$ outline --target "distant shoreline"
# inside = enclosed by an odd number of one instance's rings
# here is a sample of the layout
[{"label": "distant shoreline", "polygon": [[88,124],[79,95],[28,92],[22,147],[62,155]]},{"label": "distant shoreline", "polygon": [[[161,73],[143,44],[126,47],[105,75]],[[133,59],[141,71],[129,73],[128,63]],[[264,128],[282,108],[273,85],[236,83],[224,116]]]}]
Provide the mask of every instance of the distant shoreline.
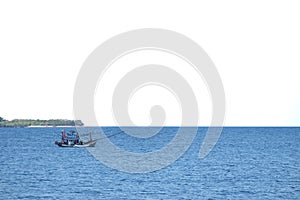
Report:
[{"label": "distant shoreline", "polygon": [[0,127],[3,128],[7,127],[8,128],[46,128],[63,127],[67,127],[84,126],[84,124],[81,120],[77,120],[57,119],[44,120],[36,119],[38,120],[28,119],[22,119],[6,120],[2,118],[0,118]]},{"label": "distant shoreline", "polygon": [[[44,129],[49,128],[75,128],[79,126],[0,126],[0,128],[4,128],[2,129],[8,128],[6,129],[13,128],[18,128],[16,129],[21,128],[31,129],[40,128],[46,128]],[[81,126],[79,127],[83,127],[85,126]]]},{"label": "distant shoreline", "polygon": [[24,128],[70,128],[68,127],[73,128],[77,126],[75,126],[28,126]]}]

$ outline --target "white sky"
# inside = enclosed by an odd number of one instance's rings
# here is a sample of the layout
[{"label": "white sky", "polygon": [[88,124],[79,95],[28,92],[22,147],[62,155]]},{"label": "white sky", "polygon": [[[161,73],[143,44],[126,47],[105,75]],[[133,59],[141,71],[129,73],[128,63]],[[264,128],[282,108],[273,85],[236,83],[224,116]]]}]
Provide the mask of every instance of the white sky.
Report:
[{"label": "white sky", "polygon": [[[226,121],[225,125],[246,125],[300,126],[300,1],[240,1],[180,1],[168,0],[160,1],[156,0],[148,1],[109,1],[105,3],[98,1],[15,1],[0,1],[0,116],[7,119],[20,118],[48,119],[53,118],[73,118],[73,93],[75,80],[82,64],[89,54],[99,45],[106,40],[120,33],[140,28],[160,28],[169,29],[183,34],[195,41],[207,52],[215,64],[221,76],[225,89],[227,104]],[[176,104],[176,99],[169,93],[158,88],[152,87],[137,92],[132,98],[129,108],[130,115],[135,122],[140,125],[148,123],[148,110],[143,111],[143,101],[148,107],[151,103],[151,96],[160,94],[162,105],[167,105],[166,110],[168,118],[167,125],[177,124],[180,117],[180,110]],[[101,97],[97,92],[95,106],[101,125],[112,125],[111,110],[102,108]],[[209,124],[210,115],[208,109],[211,105],[206,96],[205,89],[197,95],[201,109],[201,125]],[[192,81],[199,81],[190,74],[188,78]],[[160,63],[159,55],[152,55]],[[114,91],[112,86],[105,91]],[[112,78],[116,74],[110,73]],[[173,112],[170,116],[167,112]]]}]

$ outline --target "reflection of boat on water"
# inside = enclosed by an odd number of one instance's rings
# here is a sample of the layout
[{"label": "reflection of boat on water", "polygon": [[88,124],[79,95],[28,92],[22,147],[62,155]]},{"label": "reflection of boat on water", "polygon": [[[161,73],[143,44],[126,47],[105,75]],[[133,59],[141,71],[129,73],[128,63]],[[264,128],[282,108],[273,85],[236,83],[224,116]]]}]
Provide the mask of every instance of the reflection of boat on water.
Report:
[{"label": "reflection of boat on water", "polygon": [[56,141],[55,144],[61,147],[75,147],[79,148],[86,147],[94,147],[96,144],[97,140],[93,140],[90,132],[90,140],[86,142],[83,142],[80,138],[78,132],[72,131],[69,133],[67,133],[63,130],[61,134],[62,134],[62,137],[60,142]]}]

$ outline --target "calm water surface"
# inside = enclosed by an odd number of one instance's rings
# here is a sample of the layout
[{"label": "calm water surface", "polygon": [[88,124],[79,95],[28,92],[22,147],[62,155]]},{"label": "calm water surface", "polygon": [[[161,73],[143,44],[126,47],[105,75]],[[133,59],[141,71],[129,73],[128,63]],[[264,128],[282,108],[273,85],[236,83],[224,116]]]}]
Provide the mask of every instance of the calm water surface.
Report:
[{"label": "calm water surface", "polygon": [[[60,148],[54,145],[55,140],[60,140],[60,129],[56,128],[0,128],[0,187],[1,199],[300,199],[300,128],[231,128],[227,127],[223,131],[218,143],[210,154],[204,159],[198,159],[198,153],[207,128],[199,128],[198,133],[192,145],[181,158],[171,165],[161,170],[145,174],[129,174],[109,168],[99,162],[85,148]],[[113,143],[129,151],[138,152],[149,152],[163,147],[176,133],[177,128],[171,127],[166,127],[158,135],[148,139],[134,139],[123,134],[119,134],[110,138]],[[105,127],[107,135],[119,132],[119,127]],[[142,131],[147,131],[147,128],[138,128]]]}]

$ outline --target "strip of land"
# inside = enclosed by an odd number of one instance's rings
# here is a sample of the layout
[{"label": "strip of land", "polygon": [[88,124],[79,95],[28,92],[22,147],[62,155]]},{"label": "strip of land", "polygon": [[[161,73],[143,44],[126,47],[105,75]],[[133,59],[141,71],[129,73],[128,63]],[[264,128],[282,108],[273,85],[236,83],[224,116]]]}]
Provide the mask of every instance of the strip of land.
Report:
[{"label": "strip of land", "polygon": [[71,126],[69,127],[76,126],[82,126],[84,125],[82,121],[80,120],[76,120],[58,119],[43,120],[37,119],[38,120],[28,119],[23,119],[5,120],[4,118],[0,117],[0,127],[66,127]]}]

